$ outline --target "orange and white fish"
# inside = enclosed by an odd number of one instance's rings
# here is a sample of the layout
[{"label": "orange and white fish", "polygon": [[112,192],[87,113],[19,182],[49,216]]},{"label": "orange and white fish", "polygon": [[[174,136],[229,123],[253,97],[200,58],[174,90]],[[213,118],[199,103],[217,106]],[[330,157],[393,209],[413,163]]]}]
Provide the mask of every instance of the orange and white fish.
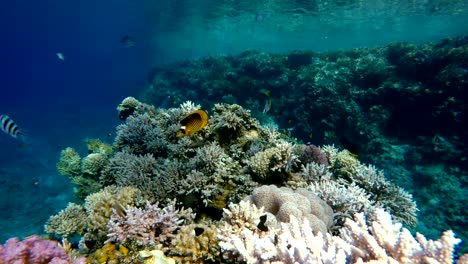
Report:
[{"label": "orange and white fish", "polygon": [[0,129],[7,134],[15,138],[21,138],[27,135],[20,129],[20,128],[9,116],[5,115],[0,115]]}]

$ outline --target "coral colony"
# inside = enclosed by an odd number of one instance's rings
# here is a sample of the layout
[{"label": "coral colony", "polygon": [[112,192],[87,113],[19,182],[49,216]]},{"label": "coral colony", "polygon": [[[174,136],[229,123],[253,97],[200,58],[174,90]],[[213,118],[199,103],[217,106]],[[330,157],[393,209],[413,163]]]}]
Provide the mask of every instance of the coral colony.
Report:
[{"label": "coral colony", "polygon": [[[376,166],[362,163],[353,150],[331,145],[316,146],[302,143],[269,123],[261,124],[251,111],[233,102],[202,104],[213,106],[208,109],[189,101],[177,102],[179,96],[175,89],[158,87],[165,90],[176,104],[167,108],[159,108],[131,97],[125,98],[117,108],[121,121],[112,145],[93,139],[86,140],[87,153],[80,153],[69,147],[62,151],[57,166],[59,173],[68,177],[75,186],[76,201],[49,218],[45,226],[48,238],[30,237],[20,241],[12,237],[0,249],[0,263],[85,263],[124,263],[455,263],[468,263],[468,255],[457,255],[456,247],[462,241],[450,230],[443,232],[437,240],[428,239],[420,233],[412,234],[409,230],[417,224],[417,207],[412,195],[389,179]],[[348,106],[343,111],[352,113],[350,123],[361,127],[363,117],[355,104],[344,103],[337,97],[346,82],[380,83],[389,77],[385,67],[387,63],[402,64],[391,54],[404,49],[406,62],[421,63],[412,52],[427,51],[429,47],[416,47],[404,44],[396,44],[387,48],[387,60],[374,52],[362,57],[359,50],[326,58],[293,53],[288,56],[286,65],[297,73],[296,81],[280,74],[283,70],[282,58],[264,54],[244,53],[239,60],[244,73],[226,71],[230,58],[202,61],[213,69],[205,74],[216,77],[212,83],[204,83],[209,98],[222,87],[224,94],[229,87],[228,80],[236,79],[252,89],[270,89],[263,80],[260,84],[251,76],[278,76],[269,84],[282,86],[290,81],[316,84],[319,90],[306,89],[310,96],[329,93],[337,98],[332,107]],[[298,109],[297,118],[305,118],[297,129],[307,130],[305,124],[314,112],[320,119],[329,101],[322,104]],[[410,93],[425,89],[423,84],[395,82],[399,88],[382,83],[389,90],[402,89]],[[358,144],[368,139],[378,140],[379,128],[377,124],[372,131],[366,131],[355,140]],[[270,101],[270,113],[286,101],[278,103],[276,91],[260,93]],[[188,90],[203,83],[193,75],[182,83]],[[331,115],[325,122],[330,126],[344,114],[335,109],[336,116]],[[449,67],[436,78],[456,79]],[[165,83],[156,72],[151,90]],[[368,110],[376,115],[386,114],[384,107]],[[446,53],[464,53],[452,44]],[[261,104],[257,102],[259,118],[266,119]],[[349,71],[347,79],[331,72]],[[340,136],[329,131],[329,137]],[[373,123],[380,118],[369,117]],[[419,72],[412,72],[416,80]],[[225,100],[234,100],[234,95]],[[285,119],[292,113],[285,113]]]}]

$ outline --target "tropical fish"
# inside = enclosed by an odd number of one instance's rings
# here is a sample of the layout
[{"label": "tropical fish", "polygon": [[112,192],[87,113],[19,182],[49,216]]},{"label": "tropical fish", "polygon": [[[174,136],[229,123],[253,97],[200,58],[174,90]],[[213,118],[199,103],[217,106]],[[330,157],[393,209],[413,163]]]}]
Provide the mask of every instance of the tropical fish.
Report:
[{"label": "tropical fish", "polygon": [[15,138],[16,138],[27,135],[23,132],[22,132],[18,125],[8,116],[6,115],[0,115],[0,121],[1,127],[0,127],[2,131],[11,136]]},{"label": "tropical fish", "polygon": [[265,102],[264,107],[262,111],[264,114],[268,113],[271,108],[272,104],[272,100],[270,99],[269,99],[265,100]]},{"label": "tropical fish", "polygon": [[134,47],[136,44],[136,42],[134,38],[128,35],[126,35],[122,37],[120,41],[124,47],[129,48]]},{"label": "tropical fish", "polygon": [[208,121],[208,116],[206,112],[202,110],[197,110],[190,113],[183,118],[180,122],[181,127],[180,128],[177,133],[177,136],[181,137],[182,136],[190,136],[204,128],[207,125]]},{"label": "tropical fish", "polygon": [[63,60],[65,60],[64,54],[60,52],[58,52],[57,54],[56,52],[56,57],[57,55],[58,59]]}]

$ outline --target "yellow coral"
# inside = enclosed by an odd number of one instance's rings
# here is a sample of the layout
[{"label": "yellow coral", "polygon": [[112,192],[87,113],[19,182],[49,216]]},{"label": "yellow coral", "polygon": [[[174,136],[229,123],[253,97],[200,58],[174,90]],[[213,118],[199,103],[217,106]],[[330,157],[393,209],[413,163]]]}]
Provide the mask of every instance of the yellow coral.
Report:
[{"label": "yellow coral", "polygon": [[88,174],[91,175],[98,175],[99,171],[103,168],[107,161],[105,156],[103,154],[99,153],[92,153],[82,159],[81,168],[82,173]]},{"label": "yellow coral", "polygon": [[89,259],[91,263],[109,263],[116,264],[120,263],[120,259],[124,258],[128,255],[129,251],[125,246],[119,245],[117,249],[114,244],[110,243],[107,243],[101,248],[95,251],[94,253]]},{"label": "yellow coral", "polygon": [[143,258],[143,263],[146,264],[175,264],[175,260],[171,258],[166,257],[162,251],[160,250],[153,250],[151,251],[145,250],[139,252],[140,257]]},{"label": "yellow coral", "polygon": [[217,239],[216,240],[217,233],[217,229],[215,225],[204,225],[190,224],[192,225],[183,226],[177,235],[173,240],[170,255],[177,260],[179,264],[214,262],[217,260],[219,251]]},{"label": "yellow coral", "polygon": [[79,155],[73,148],[67,147],[66,149],[61,151],[60,159],[56,166],[57,169],[60,174],[70,176],[76,176],[80,174],[81,174],[81,158]]},{"label": "yellow coral", "polygon": [[141,192],[137,189],[133,187],[121,187],[109,186],[96,193],[94,193],[85,198],[85,208],[88,215],[90,229],[97,231],[104,235],[106,234],[106,225],[110,218],[113,208],[117,205],[124,207],[130,206],[134,206],[142,201]]},{"label": "yellow coral", "polygon": [[360,165],[361,164],[355,155],[345,149],[337,153],[336,155],[334,164],[330,164],[338,176],[342,177],[349,178],[357,172],[357,169]]},{"label": "yellow coral", "polygon": [[56,234],[63,237],[67,237],[71,235],[76,234],[82,235],[84,232],[87,225],[87,216],[83,206],[72,203],[69,203],[67,207],[59,212],[57,215],[51,216],[45,225],[45,231],[50,234]]},{"label": "yellow coral", "polygon": [[102,154],[106,156],[111,156],[113,152],[113,150],[112,146],[106,143],[105,143],[98,139],[86,139],[85,141],[88,151],[88,153],[97,153]]}]

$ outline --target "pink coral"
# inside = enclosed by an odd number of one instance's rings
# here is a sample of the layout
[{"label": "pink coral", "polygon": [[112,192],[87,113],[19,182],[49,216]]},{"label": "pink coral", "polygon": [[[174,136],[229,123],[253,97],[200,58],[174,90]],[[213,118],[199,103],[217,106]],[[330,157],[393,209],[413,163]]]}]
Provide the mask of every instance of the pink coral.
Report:
[{"label": "pink coral", "polygon": [[19,264],[33,263],[38,264],[44,264],[48,263],[55,264],[61,264],[76,263],[74,264],[85,263],[84,259],[80,258],[71,262],[69,258],[61,247],[55,241],[47,240],[42,240],[38,235],[32,235],[21,241],[17,238],[11,238],[7,240],[4,246],[0,245],[0,263]]}]

